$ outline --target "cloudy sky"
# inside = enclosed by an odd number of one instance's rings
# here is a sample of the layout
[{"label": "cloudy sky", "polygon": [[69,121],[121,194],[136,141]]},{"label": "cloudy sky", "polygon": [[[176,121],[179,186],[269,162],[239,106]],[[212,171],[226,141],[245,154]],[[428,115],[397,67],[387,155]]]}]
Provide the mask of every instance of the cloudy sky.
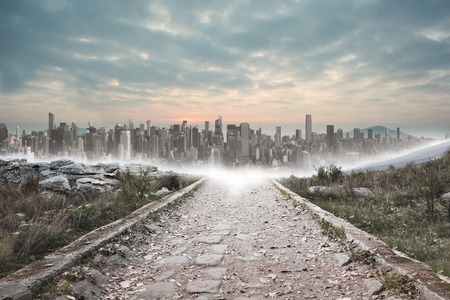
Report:
[{"label": "cloudy sky", "polygon": [[49,110],[55,114],[57,122],[75,122],[83,128],[90,119],[97,126],[110,126],[132,119],[141,124],[148,119],[161,126],[186,120],[191,124],[202,124],[206,120],[214,121],[220,113],[225,123],[249,122],[252,128],[262,127],[271,133],[277,125],[283,126],[283,134],[292,134],[295,127],[304,130],[305,114],[312,114],[314,131],[325,132],[326,123],[347,130],[378,125],[397,127],[410,134],[423,134],[423,129],[432,130],[440,136],[450,131],[450,1],[415,0],[295,1],[81,1],[38,1],[2,0],[0,4],[0,122],[6,122],[11,132],[18,124],[22,128],[45,129]]}]

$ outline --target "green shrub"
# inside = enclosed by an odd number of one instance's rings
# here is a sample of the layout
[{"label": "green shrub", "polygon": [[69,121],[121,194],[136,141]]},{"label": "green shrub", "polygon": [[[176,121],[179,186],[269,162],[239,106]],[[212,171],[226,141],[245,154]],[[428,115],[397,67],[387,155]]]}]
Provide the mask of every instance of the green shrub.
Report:
[{"label": "green shrub", "polygon": [[99,217],[100,217],[101,213],[100,209],[97,203],[91,203],[86,203],[72,210],[70,216],[70,220],[73,228],[83,230],[87,230],[92,229],[97,222]]}]

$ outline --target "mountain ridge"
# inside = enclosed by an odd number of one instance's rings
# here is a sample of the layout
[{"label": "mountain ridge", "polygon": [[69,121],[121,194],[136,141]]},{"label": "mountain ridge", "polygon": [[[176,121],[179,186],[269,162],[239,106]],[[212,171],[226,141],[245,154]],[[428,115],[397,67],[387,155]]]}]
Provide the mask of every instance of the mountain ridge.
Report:
[{"label": "mountain ridge", "polygon": [[[361,133],[364,133],[364,137],[367,138],[369,129],[372,129],[373,133],[373,138],[374,138],[376,134],[381,134],[382,138],[383,136],[384,138],[386,129],[390,130],[389,131],[389,136],[397,138],[397,131],[381,125],[375,125],[377,126],[373,126],[365,128],[360,130]],[[344,133],[344,138],[348,132],[351,139],[352,138],[354,137],[354,131],[352,130],[353,131],[348,131]],[[403,138],[408,137],[408,134],[404,133],[405,132],[400,131],[400,138]]]}]

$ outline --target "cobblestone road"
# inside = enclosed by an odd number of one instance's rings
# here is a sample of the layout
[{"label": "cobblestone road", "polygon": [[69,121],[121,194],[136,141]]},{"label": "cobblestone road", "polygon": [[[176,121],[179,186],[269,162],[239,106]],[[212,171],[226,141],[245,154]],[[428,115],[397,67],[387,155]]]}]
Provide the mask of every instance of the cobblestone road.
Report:
[{"label": "cobblestone road", "polygon": [[95,287],[88,280],[75,286],[74,291],[87,296],[92,295],[104,299],[311,299],[373,299],[372,292],[381,286],[368,266],[353,263],[343,266],[348,259],[342,246],[322,235],[319,226],[309,211],[294,207],[267,179],[241,186],[225,185],[218,179],[208,179],[196,193],[194,197],[186,200],[170,212],[163,214],[157,222],[149,221],[129,235],[121,238],[113,247],[118,254],[107,256],[97,269],[87,268]]}]

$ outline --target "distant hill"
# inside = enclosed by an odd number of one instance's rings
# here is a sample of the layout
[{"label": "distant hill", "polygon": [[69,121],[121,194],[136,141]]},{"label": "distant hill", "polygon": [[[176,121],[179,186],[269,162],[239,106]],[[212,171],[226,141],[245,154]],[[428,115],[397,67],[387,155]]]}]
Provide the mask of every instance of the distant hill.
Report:
[{"label": "distant hill", "polygon": [[[397,136],[397,130],[390,129],[386,127],[382,126],[374,126],[359,130],[363,133],[364,133],[364,137],[367,138],[368,136],[368,129],[372,129],[374,139],[376,134],[381,134],[382,137],[385,137],[385,132],[387,128],[389,131],[389,136],[396,138]],[[400,131],[400,138],[404,138],[408,137],[408,134],[404,133],[405,132]],[[352,130],[353,131],[348,131],[350,138],[354,138],[354,131]],[[345,138],[347,132],[343,134]]]}]

